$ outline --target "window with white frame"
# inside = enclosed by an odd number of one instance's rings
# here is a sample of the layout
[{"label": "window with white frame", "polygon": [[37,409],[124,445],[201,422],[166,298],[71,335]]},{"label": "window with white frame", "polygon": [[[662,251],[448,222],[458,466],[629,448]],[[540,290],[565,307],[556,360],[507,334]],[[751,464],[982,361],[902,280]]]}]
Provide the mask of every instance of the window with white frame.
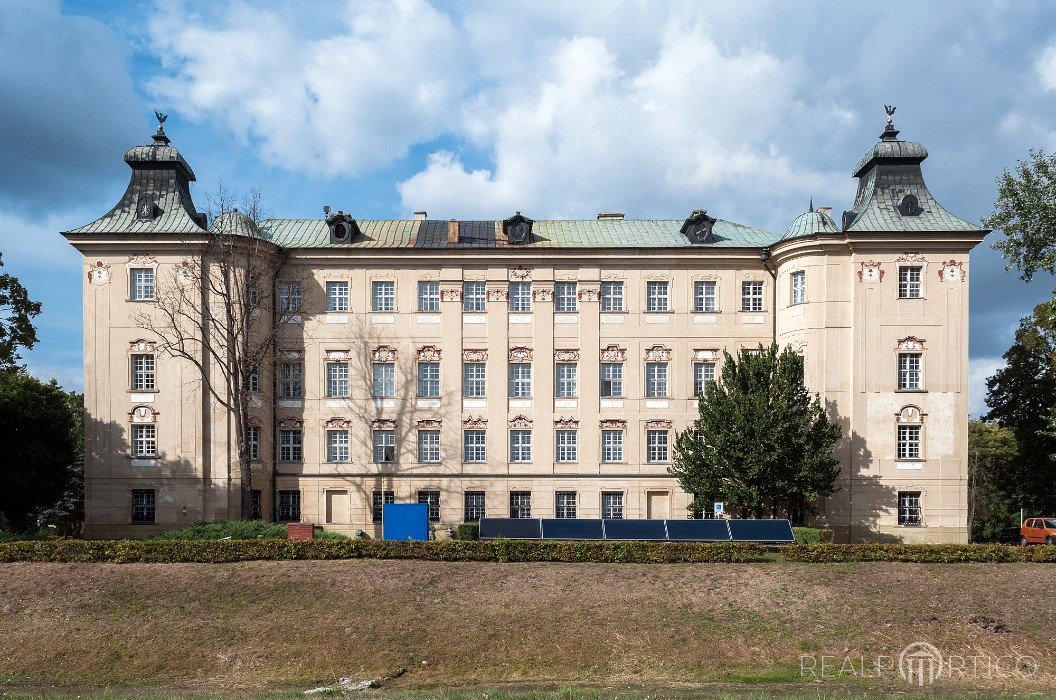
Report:
[{"label": "window with white frame", "polygon": [[792,273],[791,278],[791,301],[792,305],[805,303],[807,301],[806,290],[806,282],[805,271],[797,271]]},{"label": "window with white frame", "polygon": [[286,462],[300,462],[303,458],[303,446],[302,433],[301,429],[279,429],[279,460]]},{"label": "window with white frame", "polygon": [[440,491],[436,490],[423,490],[418,492],[418,503],[423,503],[428,505],[428,519],[432,522],[440,522]]},{"label": "window with white frame", "polygon": [[395,495],[393,490],[386,490],[378,491],[376,490],[372,492],[372,522],[377,523],[383,522],[384,504],[390,504],[395,503]]},{"label": "window with white frame", "polygon": [[602,516],[603,519],[624,519],[624,494],[621,492],[602,492],[601,504]]},{"label": "window with white frame", "polygon": [[464,282],[463,287],[463,311],[468,312],[482,312],[486,310],[486,289],[485,282],[481,281],[475,282]]},{"label": "window with white frame", "polygon": [[131,523],[154,523],[156,519],[156,491],[153,489],[132,489],[132,498]]},{"label": "window with white frame", "polygon": [[577,518],[577,496],[576,492],[570,491],[559,491],[555,493],[555,517],[561,519],[573,519]]},{"label": "window with white frame", "polygon": [[531,491],[510,491],[510,518],[519,519],[529,519],[532,517],[531,510]]},{"label": "window with white frame", "polygon": [[349,309],[349,283],[346,281],[328,281],[326,284],[327,312],[347,312]]},{"label": "window with white frame", "polygon": [[578,363],[556,363],[555,368],[555,396],[559,398],[573,398],[577,397],[578,393],[577,379],[578,375]]},{"label": "window with white frame", "polygon": [[704,395],[707,384],[715,380],[715,362],[695,362],[693,367],[694,371],[694,397],[700,397]]},{"label": "window with white frame", "polygon": [[280,281],[279,286],[279,309],[280,313],[294,313],[301,310],[302,302],[302,286],[300,281]]},{"label": "window with white frame", "polygon": [[665,312],[669,311],[669,289],[668,282],[664,281],[649,281],[646,285],[647,298],[646,309],[647,312]]},{"label": "window with white frame", "polygon": [[556,430],[555,435],[556,461],[561,462],[576,462],[578,459],[578,431],[574,430]]},{"label": "window with white frame", "polygon": [[694,283],[694,311],[699,312],[713,313],[717,311],[717,283],[714,281],[698,281]]},{"label": "window with white frame", "polygon": [[299,522],[301,519],[301,495],[299,491],[293,491],[283,490],[279,492],[279,501],[278,518],[280,522]]},{"label": "window with white frame", "polygon": [[327,462],[347,462],[350,458],[350,439],[348,430],[327,430]]},{"label": "window with white frame", "polygon": [[260,288],[254,285],[247,288],[247,299],[250,307],[257,307],[260,302]]},{"label": "window with white frame", "polygon": [[346,397],[350,395],[349,376],[349,366],[347,362],[334,362],[326,364],[327,388],[326,397]]},{"label": "window with white frame", "polygon": [[646,389],[645,394],[647,398],[663,398],[668,396],[668,364],[660,362],[651,362],[646,364]]},{"label": "window with white frame", "polygon": [[660,463],[669,461],[669,431],[665,430],[652,430],[647,430],[647,461],[651,463]]},{"label": "window with white frame", "polygon": [[278,366],[278,393],[280,398],[298,398],[302,396],[303,392],[303,365],[299,362],[280,362]]},{"label": "window with white frame", "polygon": [[374,281],[372,284],[372,293],[371,295],[373,312],[393,312],[395,309],[395,282],[391,281]]},{"label": "window with white frame", "polygon": [[464,511],[463,518],[464,522],[477,522],[486,516],[486,500],[485,492],[481,491],[467,491],[464,495]]},{"label": "window with white frame", "polygon": [[250,460],[260,460],[260,454],[261,426],[248,426],[246,436],[247,447]]},{"label": "window with white frame", "polygon": [[904,425],[899,425],[897,431],[897,452],[899,460],[920,460],[922,457],[922,444],[921,440],[922,430],[922,426]]},{"label": "window with white frame", "polygon": [[258,393],[260,389],[259,370],[256,366],[250,368],[250,370],[246,378],[246,388],[249,393]]},{"label": "window with white frame", "polygon": [[464,363],[463,368],[463,396],[467,398],[484,398],[486,395],[486,365],[483,363]]},{"label": "window with white frame", "polygon": [[903,526],[918,526],[922,524],[921,492],[917,491],[913,492],[898,492],[898,525]]},{"label": "window with white frame", "polygon": [[134,301],[147,301],[155,299],[155,269],[151,267],[147,268],[132,268],[129,270],[130,278],[130,299]]},{"label": "window with white frame", "polygon": [[424,398],[436,398],[440,396],[440,367],[439,363],[433,362],[418,362],[418,396]]},{"label": "window with white frame", "polygon": [[919,390],[923,389],[922,374],[922,357],[921,353],[899,353],[898,358],[899,367],[898,382],[898,390]]},{"label": "window with white frame", "polygon": [[509,311],[523,313],[530,312],[532,308],[532,286],[531,282],[511,282],[509,285]]},{"label": "window with white frame", "polygon": [[379,429],[372,431],[373,459],[374,463],[390,463],[396,461],[395,430]]},{"label": "window with white frame", "polygon": [[157,454],[157,437],[156,426],[152,424],[146,425],[133,425],[131,431],[132,438],[131,442],[132,456],[138,458],[155,457]]},{"label": "window with white frame", "polygon": [[578,311],[577,292],[578,287],[576,282],[555,282],[554,311],[560,313],[573,313]]},{"label": "window with white frame", "polygon": [[531,397],[531,376],[532,365],[529,363],[509,363],[509,395],[511,398],[518,397]]},{"label": "window with white frame", "polygon": [[601,298],[600,311],[605,312],[620,312],[624,311],[624,282],[605,282],[601,284]]},{"label": "window with white frame", "polygon": [[420,281],[418,284],[418,311],[432,313],[440,311],[440,285],[438,281]]},{"label": "window with white frame", "polygon": [[463,430],[463,458],[465,462],[486,462],[486,430]]},{"label": "window with white frame", "polygon": [[154,391],[156,388],[155,365],[155,355],[151,354],[133,354],[131,357],[131,387],[133,391]]},{"label": "window with white frame", "polygon": [[899,298],[920,298],[923,296],[922,291],[922,267],[918,266],[901,266],[899,269]]},{"label": "window with white frame", "polygon": [[763,311],[764,307],[763,302],[763,281],[745,281],[741,283],[741,310],[747,312],[758,312]]},{"label": "window with white frame", "polygon": [[601,435],[602,439],[602,462],[613,463],[622,462],[624,458],[623,451],[623,431],[619,430],[603,430]]},{"label": "window with white frame", "polygon": [[435,463],[440,462],[440,430],[419,430],[417,435],[418,439],[418,461],[422,463]]},{"label": "window with white frame", "polygon": [[510,462],[532,462],[532,430],[510,430]]},{"label": "window with white frame", "polygon": [[623,397],[623,363],[601,363],[601,380],[600,393],[602,397],[609,398],[616,398]]},{"label": "window with white frame", "polygon": [[395,388],[395,367],[394,363],[373,363],[372,368],[373,377],[372,394],[374,397],[387,398],[395,397],[396,393]]}]

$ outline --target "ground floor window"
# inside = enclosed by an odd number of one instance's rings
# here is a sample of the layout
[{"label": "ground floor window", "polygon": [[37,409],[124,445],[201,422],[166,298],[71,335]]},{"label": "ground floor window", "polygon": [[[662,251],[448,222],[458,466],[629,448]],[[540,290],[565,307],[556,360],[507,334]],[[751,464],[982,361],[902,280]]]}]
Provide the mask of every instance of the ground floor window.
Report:
[{"label": "ground floor window", "polygon": [[258,520],[262,519],[262,510],[261,506],[262,500],[262,494],[261,490],[255,489],[250,492],[250,518],[253,520]]},{"label": "ground floor window", "polygon": [[395,502],[394,495],[394,491],[389,490],[381,491],[372,491],[372,522],[380,524],[383,520],[383,504],[390,504]]},{"label": "ground floor window", "polygon": [[280,522],[300,522],[301,518],[301,495],[299,491],[279,491],[279,506],[278,517]]},{"label": "ground floor window", "polygon": [[485,517],[485,493],[481,491],[471,491],[465,493],[464,500],[464,522],[478,522],[481,518]]},{"label": "ground floor window", "polygon": [[531,512],[531,492],[525,491],[515,491],[510,493],[510,518],[527,519],[532,517]]},{"label": "ground floor window", "polygon": [[155,508],[156,500],[156,491],[153,489],[134,489],[132,492],[132,506],[131,519],[133,523],[154,523],[156,514]]},{"label": "ground floor window", "polygon": [[428,517],[430,522],[440,522],[440,491],[436,490],[418,491],[418,502],[428,504]]},{"label": "ground floor window", "polygon": [[918,526],[922,524],[921,492],[898,492],[898,524],[904,526]]},{"label": "ground floor window", "polygon": [[577,518],[577,496],[576,492],[557,492],[555,495],[555,517],[562,519],[573,519]]},{"label": "ground floor window", "polygon": [[621,492],[602,492],[602,519],[623,519],[624,515],[624,494]]}]

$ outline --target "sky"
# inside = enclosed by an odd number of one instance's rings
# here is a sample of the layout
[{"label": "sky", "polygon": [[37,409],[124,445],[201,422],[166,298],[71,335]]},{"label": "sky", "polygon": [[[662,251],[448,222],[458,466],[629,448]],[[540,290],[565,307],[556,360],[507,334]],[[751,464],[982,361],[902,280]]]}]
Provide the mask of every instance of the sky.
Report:
[{"label": "sky", "polygon": [[[116,204],[129,180],[124,150],[150,141],[154,108],[169,115],[165,130],[199,176],[192,192],[199,205],[220,186],[242,192],[259,188],[266,209],[277,218],[320,217],[325,204],[363,218],[399,218],[424,209],[434,218],[503,218],[518,210],[534,218],[592,218],[600,211],[624,211],[629,218],[683,218],[692,209],[779,233],[811,200],[838,213],[851,206],[856,185],[850,171],[883,130],[885,104],[894,104],[901,138],[922,142],[931,155],[923,165],[927,185],[946,208],[972,223],[992,211],[996,178],[1035,148],[1056,150],[1056,4],[1048,2],[842,2],[476,1],[154,2],[0,0],[0,251],[5,265],[44,306],[36,321],[40,343],[24,355],[31,373],[79,391],[83,382],[80,257],[58,233],[96,219]],[[1054,291],[1049,275],[1022,283],[990,246],[1001,235],[995,232],[971,254],[970,412],[984,413],[985,379],[999,367],[1020,319]]]}]

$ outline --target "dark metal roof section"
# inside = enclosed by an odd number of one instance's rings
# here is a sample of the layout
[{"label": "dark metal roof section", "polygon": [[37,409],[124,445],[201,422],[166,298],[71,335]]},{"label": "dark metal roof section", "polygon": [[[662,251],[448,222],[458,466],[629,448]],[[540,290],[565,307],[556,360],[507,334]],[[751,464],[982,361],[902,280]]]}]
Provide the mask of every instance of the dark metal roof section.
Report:
[{"label": "dark metal roof section", "polygon": [[502,225],[502,230],[508,244],[513,245],[522,245],[531,242],[532,227],[535,221],[524,216],[518,211],[513,217],[503,220]]},{"label": "dark metal roof section", "polygon": [[206,215],[196,211],[189,190],[189,183],[195,180],[195,175],[180,153],[171,146],[163,125],[167,116],[156,112],[159,123],[151,144],[132,148],[125,154],[125,161],[133,172],[125,193],[117,205],[106,215],[91,223],[73,230],[69,233],[176,233],[201,234],[206,227]]},{"label": "dark metal roof section", "polygon": [[698,244],[708,243],[712,241],[712,232],[715,225],[718,220],[712,217],[708,216],[706,209],[699,209],[693,211],[681,226],[680,231],[691,243]]},{"label": "dark metal roof section", "polygon": [[329,207],[324,208],[326,215],[325,223],[329,231],[331,244],[350,244],[363,236],[362,232],[357,222],[351,215],[339,210],[337,213],[330,213]]}]

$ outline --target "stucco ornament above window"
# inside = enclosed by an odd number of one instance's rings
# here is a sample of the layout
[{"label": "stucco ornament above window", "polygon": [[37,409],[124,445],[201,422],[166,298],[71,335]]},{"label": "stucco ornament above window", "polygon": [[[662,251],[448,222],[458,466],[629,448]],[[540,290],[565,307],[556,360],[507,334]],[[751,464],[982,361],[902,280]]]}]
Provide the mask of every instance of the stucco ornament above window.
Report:
[{"label": "stucco ornament above window", "polygon": [[149,424],[156,423],[157,412],[147,406],[136,406],[128,413],[130,423],[137,424]]},{"label": "stucco ornament above window", "polygon": [[396,426],[396,421],[392,419],[376,419],[371,422],[372,429],[383,430],[394,430]]},{"label": "stucco ornament above window", "polygon": [[662,345],[654,345],[646,350],[645,355],[646,362],[665,362],[670,361],[672,354],[672,350]]},{"label": "stucco ornament above window", "polygon": [[896,415],[896,422],[900,424],[920,424],[924,423],[927,414],[922,412],[919,407],[912,405],[906,405]]},{"label": "stucco ornament above window", "polygon": [[488,357],[488,351],[485,349],[467,349],[463,351],[463,361],[470,363],[479,363],[487,361]]},{"label": "stucco ornament above window", "polygon": [[925,340],[914,336],[908,336],[897,341],[897,349],[902,350],[923,350],[924,348]]},{"label": "stucco ornament above window", "polygon": [[671,420],[661,419],[651,420],[646,421],[645,426],[648,429],[670,429],[674,423]]},{"label": "stucco ornament above window", "polygon": [[602,419],[599,423],[601,429],[614,430],[626,430],[626,420],[620,419]]},{"label": "stucco ornament above window", "polygon": [[509,361],[514,362],[532,362],[534,353],[532,349],[524,346],[518,346],[509,349]]},{"label": "stucco ornament above window", "polygon": [[509,279],[516,281],[530,281],[532,278],[532,270],[527,269],[520,265],[517,266],[517,267],[509,271]]},{"label": "stucco ornament above window", "polygon": [[627,350],[616,345],[613,344],[601,349],[600,354],[601,361],[610,363],[617,362],[623,362],[626,360]]},{"label": "stucco ornament above window", "polygon": [[142,338],[130,342],[130,349],[132,352],[143,353],[151,353],[156,351],[156,342],[147,340]]},{"label": "stucco ornament above window", "polygon": [[416,422],[416,427],[419,429],[440,429],[442,426],[442,420],[436,419],[423,419]]},{"label": "stucco ornament above window", "polygon": [[397,357],[397,352],[395,348],[387,345],[382,345],[371,351],[371,358],[373,362],[394,362]]},{"label": "stucco ornament above window", "polygon": [[530,429],[533,424],[533,420],[522,414],[520,414],[509,420],[509,427],[515,429]]},{"label": "stucco ornament above window", "polygon": [[553,421],[556,429],[578,429],[580,421],[574,418],[559,417]]},{"label": "stucco ornament above window", "polygon": [[338,428],[352,428],[352,421],[346,418],[332,417],[324,422],[324,426],[331,429]]},{"label": "stucco ornament above window", "polygon": [[487,427],[488,420],[479,415],[476,417],[467,417],[463,419],[463,427],[467,429],[482,429]]},{"label": "stucco ornament above window", "polygon": [[419,349],[417,353],[417,360],[420,362],[438,362],[441,358],[441,350],[434,345],[427,345]]},{"label": "stucco ornament above window", "polygon": [[580,358],[580,351],[577,349],[558,349],[553,352],[556,362],[577,362]]}]

